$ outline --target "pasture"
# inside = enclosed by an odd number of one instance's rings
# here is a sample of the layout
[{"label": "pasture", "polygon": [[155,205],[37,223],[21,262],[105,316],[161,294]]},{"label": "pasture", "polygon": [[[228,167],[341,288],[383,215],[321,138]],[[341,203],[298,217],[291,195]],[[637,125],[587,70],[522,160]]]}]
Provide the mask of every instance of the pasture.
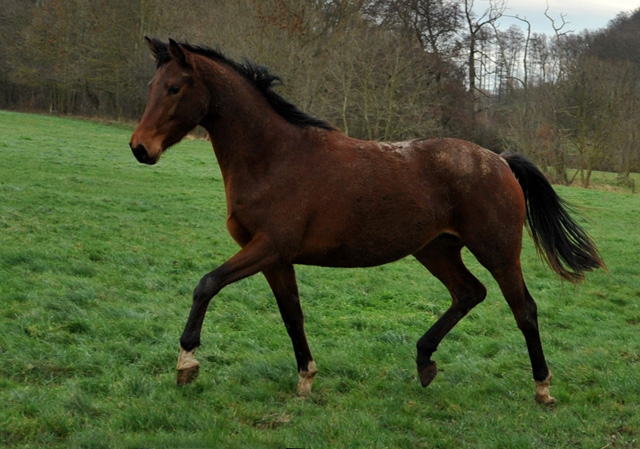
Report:
[{"label": "pasture", "polygon": [[[237,248],[226,232],[223,184],[209,142],[187,140],[169,151],[156,167],[138,165],[127,145],[133,127],[0,111],[0,446],[10,448],[518,448],[631,448],[640,446],[640,282],[638,216],[640,196],[631,193],[556,187],[585,216],[579,220],[597,242],[610,271],[589,273],[586,282],[576,288],[562,281],[539,261],[527,236],[523,251],[524,275],[538,305],[541,334],[549,365],[555,376],[551,391],[559,402],[553,410],[534,404],[531,373],[524,340],[493,279],[469,256],[470,269],[488,286],[488,297],[445,338],[434,357],[441,371],[430,387],[422,389],[415,373],[415,342],[451,303],[445,288],[410,258],[378,268],[346,270],[298,266],[297,271],[309,342],[320,370],[309,398],[296,397],[297,374],[291,345],[268,285],[259,275],[225,288],[213,301],[205,321],[198,357],[202,364],[198,381],[180,389],[174,385],[178,340],[189,311],[192,291],[202,275],[226,260]],[[595,182],[606,183],[606,174]]]}]

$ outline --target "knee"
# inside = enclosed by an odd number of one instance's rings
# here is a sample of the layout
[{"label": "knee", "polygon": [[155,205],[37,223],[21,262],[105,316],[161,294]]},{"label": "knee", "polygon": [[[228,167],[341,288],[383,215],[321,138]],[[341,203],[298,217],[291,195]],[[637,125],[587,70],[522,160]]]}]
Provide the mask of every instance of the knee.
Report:
[{"label": "knee", "polygon": [[487,290],[485,286],[479,282],[478,281],[474,295],[475,301],[474,299],[473,306],[474,306],[482,302],[486,298],[487,294]]},{"label": "knee", "polygon": [[487,292],[486,287],[478,281],[472,285],[467,285],[457,291],[452,295],[459,305],[463,310],[465,315],[474,307],[480,303],[486,298]]},{"label": "knee", "polygon": [[193,296],[194,302],[199,301],[208,301],[214,296],[218,293],[219,289],[218,284],[215,279],[212,278],[211,275],[205,275],[200,281],[194,291]]}]

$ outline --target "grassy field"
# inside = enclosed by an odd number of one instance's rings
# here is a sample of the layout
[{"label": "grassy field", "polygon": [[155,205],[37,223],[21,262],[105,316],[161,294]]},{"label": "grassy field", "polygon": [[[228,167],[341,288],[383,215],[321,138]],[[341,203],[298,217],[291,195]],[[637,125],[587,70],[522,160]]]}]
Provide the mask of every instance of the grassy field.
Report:
[{"label": "grassy field", "polygon": [[494,282],[470,256],[468,265],[488,285],[489,297],[449,334],[434,357],[442,371],[426,390],[420,386],[415,373],[415,342],[449,305],[447,291],[412,259],[373,269],[345,270],[298,267],[298,276],[310,343],[320,371],[309,399],[295,397],[297,377],[292,349],[266,281],[259,275],[226,288],[212,303],[204,327],[200,379],[185,388],[174,387],[174,373],[179,337],[188,314],[192,292],[199,278],[237,251],[224,226],[225,206],[222,181],[209,142],[186,141],[168,152],[157,167],[141,166],[127,148],[131,127],[0,111],[0,447],[17,448],[620,448],[640,447],[640,271],[639,194],[558,187],[558,191],[589,219],[581,220],[600,246],[610,272],[595,272],[578,288],[562,282],[538,260],[528,237],[523,252],[525,276],[539,307],[541,331],[549,364],[555,375],[552,392],[559,402],[553,410],[533,402],[533,384],[524,340]]}]

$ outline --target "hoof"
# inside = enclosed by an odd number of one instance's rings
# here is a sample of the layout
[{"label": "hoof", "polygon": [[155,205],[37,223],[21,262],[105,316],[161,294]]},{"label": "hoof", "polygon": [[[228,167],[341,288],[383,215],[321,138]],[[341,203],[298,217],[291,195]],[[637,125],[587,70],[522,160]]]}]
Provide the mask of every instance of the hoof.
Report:
[{"label": "hoof", "polygon": [[535,400],[537,403],[551,407],[555,405],[556,399],[550,395],[549,389],[551,380],[553,376],[550,372],[548,376],[544,381],[535,381]]},{"label": "hoof", "polygon": [[538,404],[544,405],[548,407],[554,407],[556,403],[556,398],[552,397],[548,395],[544,396],[538,396],[536,393],[535,399]]},{"label": "hoof", "polygon": [[435,362],[431,362],[424,367],[418,367],[418,375],[421,383],[423,387],[427,387],[433,380],[437,374],[437,366]]},{"label": "hoof", "polygon": [[194,366],[193,368],[181,370],[177,370],[176,381],[177,386],[183,386],[192,382],[195,381],[198,376],[199,372],[199,366]]},{"label": "hoof", "polygon": [[194,381],[198,377],[200,363],[194,358],[195,349],[188,352],[182,348],[180,348],[180,352],[176,369],[177,370],[176,383],[179,386],[183,386]]},{"label": "hoof", "polygon": [[308,366],[308,369],[305,371],[299,371],[299,382],[297,388],[297,396],[306,396],[311,393],[313,384],[314,378],[318,371],[315,362],[311,361]]}]

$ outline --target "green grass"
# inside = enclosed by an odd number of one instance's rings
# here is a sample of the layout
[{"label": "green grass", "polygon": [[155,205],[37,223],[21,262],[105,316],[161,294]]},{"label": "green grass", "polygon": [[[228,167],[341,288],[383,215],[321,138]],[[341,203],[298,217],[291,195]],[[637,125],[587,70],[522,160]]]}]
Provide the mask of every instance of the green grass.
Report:
[{"label": "green grass", "polygon": [[0,446],[10,448],[486,448],[628,448],[640,446],[640,235],[638,231],[639,195],[572,188],[557,189],[589,219],[582,220],[600,246],[610,272],[594,272],[578,289],[562,282],[539,261],[527,238],[522,259],[529,288],[539,304],[541,330],[549,364],[555,375],[552,391],[559,404],[552,410],[534,404],[532,379],[524,340],[493,280],[468,256],[469,266],[487,284],[490,296],[449,334],[434,357],[442,371],[426,390],[420,386],[415,373],[415,342],[450,304],[446,290],[411,259],[372,269],[344,270],[298,267],[298,275],[309,340],[320,371],[309,399],[295,397],[297,377],[291,346],[265,279],[258,275],[228,287],[211,304],[204,327],[200,379],[185,388],[174,387],[174,374],[179,338],[189,310],[192,292],[200,277],[237,251],[225,228],[225,204],[222,180],[208,142],[186,141],[169,151],[157,167],[138,165],[127,147],[131,127],[0,111]]}]

